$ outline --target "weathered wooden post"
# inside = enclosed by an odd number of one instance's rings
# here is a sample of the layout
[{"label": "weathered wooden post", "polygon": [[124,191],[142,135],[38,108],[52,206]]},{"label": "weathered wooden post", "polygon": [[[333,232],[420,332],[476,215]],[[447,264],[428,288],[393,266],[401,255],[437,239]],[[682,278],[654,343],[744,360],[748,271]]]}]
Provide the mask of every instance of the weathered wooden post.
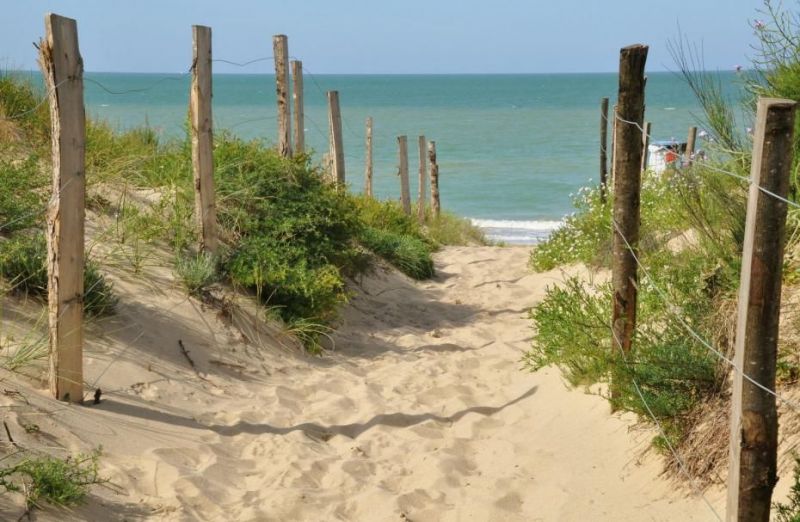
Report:
[{"label": "weathered wooden post", "polygon": [[614,105],[612,112],[612,126],[610,155],[611,169],[611,184],[610,182],[612,193],[615,176],[615,166],[614,157],[616,145],[617,138],[618,116],[618,105]]},{"label": "weathered wooden post", "polygon": [[695,150],[696,143],[697,129],[696,125],[689,128],[687,140],[687,144],[685,154],[685,160],[687,164],[691,164]]},{"label": "weathered wooden post", "polygon": [[775,390],[775,381],[787,204],[771,195],[761,191],[760,187],[782,198],[788,194],[793,153],[793,137],[796,103],[790,100],[762,98],[758,101],[740,283],[734,362],[730,439],[730,458],[726,520],[732,522],[765,522],[769,520],[772,491],[777,479],[777,438],[778,434],[776,397],[752,383],[750,379],[771,390]]},{"label": "weathered wooden post", "polygon": [[430,164],[431,201],[432,212],[435,219],[439,219],[440,214],[439,175],[439,167],[437,162],[436,143],[435,141],[428,141],[428,156]]},{"label": "weathered wooden post", "polygon": [[651,122],[645,122],[643,137],[643,141],[642,164],[641,168],[642,172],[646,171],[648,167],[649,149],[651,130]]},{"label": "weathered wooden post", "polygon": [[607,166],[607,152],[608,130],[608,116],[609,98],[605,97],[601,99],[600,139],[600,193],[601,201],[605,202],[606,198],[608,169]]},{"label": "weathered wooden post", "polygon": [[278,152],[284,157],[288,157],[292,155],[291,144],[291,120],[289,96],[290,96],[289,79],[289,65],[288,42],[286,35],[275,35],[273,38],[273,50],[275,70],[278,118]]},{"label": "weathered wooden post", "polygon": [[630,352],[636,321],[637,291],[637,267],[634,255],[638,245],[640,220],[640,199],[643,133],[641,129],[644,115],[644,69],[649,47],[643,45],[631,45],[620,50],[619,86],[614,157],[613,242],[612,281],[613,286],[612,341],[615,355],[620,349],[625,353]]},{"label": "weathered wooden post", "polygon": [[83,64],[79,49],[76,20],[49,13],[45,17],[46,37],[40,44],[40,64],[49,95],[52,136],[53,193],[47,213],[47,250],[50,390],[56,399],[77,403],[83,401],[83,371],[82,358],[83,336],[85,180],[85,113],[83,97]]},{"label": "weathered wooden post", "polygon": [[305,150],[304,104],[303,71],[302,60],[293,60],[291,63],[293,86],[293,120],[294,154],[302,154]]},{"label": "weathered wooden post", "polygon": [[367,117],[366,122],[365,165],[365,195],[368,197],[373,197],[373,160],[372,137],[373,121],[372,117]]},{"label": "weathered wooden post", "polygon": [[332,179],[339,185],[345,185],[345,163],[342,138],[342,125],[339,101],[339,95],[338,91],[327,91],[329,115],[330,151],[332,166]]},{"label": "weathered wooden post", "polygon": [[200,249],[209,252],[216,252],[217,246],[215,193],[213,170],[212,70],[211,28],[194,25],[193,29],[193,61],[190,97],[190,109],[192,156],[195,192],[195,217],[197,221]]},{"label": "weathered wooden post", "polygon": [[398,174],[400,178],[401,190],[401,203],[405,214],[411,216],[411,211],[410,190],[409,183],[408,162],[407,141],[407,137],[404,135],[397,137],[398,144],[399,162],[399,169]]},{"label": "weathered wooden post", "polygon": [[425,222],[426,208],[427,170],[427,142],[425,136],[418,136],[419,162],[419,176],[418,180],[419,184],[418,189],[418,219],[421,224]]}]

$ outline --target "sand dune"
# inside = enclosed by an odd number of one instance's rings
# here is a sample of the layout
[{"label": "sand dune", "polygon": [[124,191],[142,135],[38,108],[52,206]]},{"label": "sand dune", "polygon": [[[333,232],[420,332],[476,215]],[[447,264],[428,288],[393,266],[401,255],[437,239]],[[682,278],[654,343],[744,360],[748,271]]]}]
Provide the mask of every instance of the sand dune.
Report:
[{"label": "sand dune", "polygon": [[[527,521],[714,520],[704,502],[660,479],[661,461],[645,450],[653,433],[635,428],[632,416],[611,415],[604,399],[565,387],[557,371],[522,372],[520,358],[532,337],[526,310],[543,296],[546,286],[560,280],[561,273],[530,274],[526,248],[461,247],[448,248],[436,255],[437,279],[418,283],[383,268],[354,284],[355,296],[344,312],[332,352],[320,358],[302,356],[276,346],[292,341],[240,313],[232,318],[185,296],[166,271],[153,271],[146,286],[137,277],[116,280],[122,301],[117,316],[89,329],[87,380],[105,390],[99,405],[75,407],[54,402],[8,377],[6,388],[20,390],[28,404],[15,394],[0,395],[16,440],[24,446],[62,445],[72,452],[104,446],[103,474],[111,480],[107,487],[95,487],[89,504],[73,511],[47,509],[38,513],[38,520],[182,520]],[[20,516],[20,498],[0,497],[0,519]],[[27,434],[21,426],[36,422],[40,434]],[[720,510],[721,492],[707,494]]]}]

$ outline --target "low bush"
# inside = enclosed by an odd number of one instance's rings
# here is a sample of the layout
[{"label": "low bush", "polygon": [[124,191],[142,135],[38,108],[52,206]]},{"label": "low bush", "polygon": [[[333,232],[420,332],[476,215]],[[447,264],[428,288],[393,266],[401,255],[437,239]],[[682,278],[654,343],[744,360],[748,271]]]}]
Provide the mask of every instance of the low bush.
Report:
[{"label": "low bush", "polygon": [[68,506],[77,505],[85,499],[91,485],[101,482],[98,472],[98,467],[100,454],[99,450],[89,455],[80,455],[63,459],[50,456],[32,457],[25,458],[13,466],[0,468],[0,486],[7,491],[24,492],[27,508],[38,507],[42,501],[53,505]]},{"label": "low bush", "polygon": [[[11,286],[12,291],[19,292],[47,299],[47,276],[46,259],[47,249],[44,235],[40,232],[30,234],[20,233],[0,242],[0,274]],[[112,314],[118,299],[113,291],[113,285],[104,278],[96,264],[88,259],[84,272],[84,311],[90,316],[99,316]]]},{"label": "low bush", "polygon": [[408,276],[419,280],[429,278],[434,275],[434,267],[429,246],[421,240],[413,236],[370,227],[365,229],[360,238],[364,246],[386,260]]},{"label": "low bush", "polygon": [[175,271],[183,283],[190,295],[199,295],[210,285],[218,279],[217,260],[211,255],[207,253],[198,253],[196,254],[190,254],[178,255],[176,260]]}]

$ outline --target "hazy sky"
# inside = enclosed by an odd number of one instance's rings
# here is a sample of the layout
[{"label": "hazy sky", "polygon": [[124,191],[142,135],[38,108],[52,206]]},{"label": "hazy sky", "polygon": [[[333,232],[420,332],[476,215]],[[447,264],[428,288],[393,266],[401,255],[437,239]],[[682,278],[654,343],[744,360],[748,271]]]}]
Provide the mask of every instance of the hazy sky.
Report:
[{"label": "hazy sky", "polygon": [[[288,34],[290,53],[315,73],[435,73],[596,72],[617,70],[619,48],[630,43],[649,43],[648,71],[675,69],[665,44],[678,37],[679,28],[687,39],[704,47],[706,68],[726,70],[748,63],[754,37],[749,22],[760,17],[757,11],[763,0],[481,0],[402,0],[296,0],[292,1],[218,0],[3,0],[0,24],[0,67],[36,69],[36,52],[31,44],[43,34],[43,13],[50,11],[77,19],[81,49],[86,71],[159,72],[182,72],[188,69],[191,53],[191,24],[212,26],[214,57],[240,62],[272,55],[271,35],[281,33]],[[215,72],[268,72],[272,66],[267,61],[242,69],[215,62]]]}]

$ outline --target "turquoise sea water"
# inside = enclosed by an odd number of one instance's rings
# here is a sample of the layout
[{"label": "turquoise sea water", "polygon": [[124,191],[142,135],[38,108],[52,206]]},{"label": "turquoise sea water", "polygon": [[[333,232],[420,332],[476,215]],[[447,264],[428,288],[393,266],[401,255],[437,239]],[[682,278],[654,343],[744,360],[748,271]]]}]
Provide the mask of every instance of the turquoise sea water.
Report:
[{"label": "turquoise sea water", "polygon": [[[412,194],[416,196],[417,135],[437,141],[442,207],[475,220],[495,237],[512,241],[534,242],[572,210],[570,194],[584,184],[598,181],[599,117],[600,98],[609,96],[613,107],[617,86],[617,74],[446,75],[314,75],[305,73],[306,140],[318,159],[327,149],[327,111],[324,90],[339,90],[343,122],[347,180],[352,190],[362,190],[364,173],[364,125],[367,115],[374,118],[375,192],[379,198],[399,198],[397,135],[408,135]],[[85,97],[89,114],[123,128],[147,124],[165,138],[182,136],[187,109],[189,80],[188,75],[111,73],[87,73]],[[274,77],[266,74],[214,75],[213,115],[216,129],[227,129],[240,136],[275,141],[277,135]],[[671,73],[648,73],[646,119],[652,122],[652,134],[655,139],[685,138],[689,126],[696,124],[700,110],[682,79]],[[719,79],[733,92],[737,75],[723,72]]]}]

